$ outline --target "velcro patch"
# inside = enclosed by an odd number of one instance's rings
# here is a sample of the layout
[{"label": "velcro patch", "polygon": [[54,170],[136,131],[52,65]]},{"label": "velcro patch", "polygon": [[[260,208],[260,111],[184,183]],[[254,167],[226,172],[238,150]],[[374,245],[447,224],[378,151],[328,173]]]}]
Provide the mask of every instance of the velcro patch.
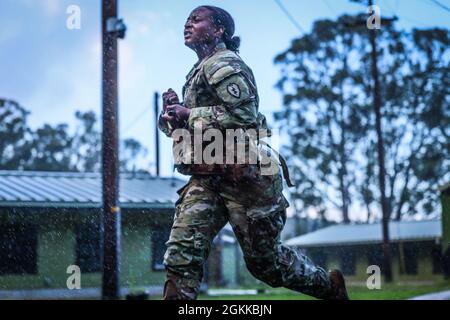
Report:
[{"label": "velcro patch", "polygon": [[240,98],[241,92],[241,90],[239,86],[235,83],[231,83],[227,86],[227,90],[229,94],[236,98]]}]

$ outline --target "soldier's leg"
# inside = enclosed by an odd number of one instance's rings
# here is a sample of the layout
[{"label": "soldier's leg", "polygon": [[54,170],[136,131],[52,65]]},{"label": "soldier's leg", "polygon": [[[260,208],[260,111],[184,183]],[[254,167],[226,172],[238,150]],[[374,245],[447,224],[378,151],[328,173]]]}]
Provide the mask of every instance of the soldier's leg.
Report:
[{"label": "soldier's leg", "polygon": [[286,220],[286,216],[285,209],[280,210],[266,214],[259,210],[249,210],[238,203],[232,202],[227,202],[226,205],[229,211],[229,220],[237,237],[243,251],[246,264],[251,274],[258,279],[273,287],[285,287],[309,295],[319,298],[329,298],[331,287],[328,273],[322,268],[316,265],[306,256],[299,251],[288,247],[281,244],[280,235]]},{"label": "soldier's leg", "polygon": [[180,197],[176,204],[175,217],[169,240],[166,242],[167,250],[164,258],[167,274],[164,290],[164,299],[196,299],[198,294],[199,286],[203,276],[203,266],[208,256],[212,240],[218,232],[226,224],[227,220],[223,203],[221,199],[215,193],[205,186],[205,178],[191,178],[188,184],[183,188],[179,190]]}]

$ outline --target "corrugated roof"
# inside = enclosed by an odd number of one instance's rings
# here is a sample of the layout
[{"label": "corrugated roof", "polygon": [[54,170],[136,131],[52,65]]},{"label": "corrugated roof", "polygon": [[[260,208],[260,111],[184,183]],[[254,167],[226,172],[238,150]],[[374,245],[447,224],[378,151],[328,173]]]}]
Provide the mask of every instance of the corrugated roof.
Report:
[{"label": "corrugated roof", "polygon": [[[346,225],[335,225],[328,227],[300,236],[292,238],[286,241],[285,244],[291,246],[313,247],[339,245],[367,244],[374,243],[378,243],[382,241],[382,227],[379,222],[374,224]],[[389,227],[389,232],[390,240],[395,242],[400,240],[404,241],[413,240],[432,240],[442,237],[442,226],[440,220],[429,220],[427,221],[390,222]]]},{"label": "corrugated roof", "polygon": [[[50,206],[73,207],[101,207],[101,173],[53,172],[7,171],[0,171],[0,206],[24,206],[43,207]],[[119,200],[121,207],[172,207],[179,196],[175,192],[187,182],[174,178],[155,177],[145,173],[130,174],[120,174],[119,190],[120,194]]]}]

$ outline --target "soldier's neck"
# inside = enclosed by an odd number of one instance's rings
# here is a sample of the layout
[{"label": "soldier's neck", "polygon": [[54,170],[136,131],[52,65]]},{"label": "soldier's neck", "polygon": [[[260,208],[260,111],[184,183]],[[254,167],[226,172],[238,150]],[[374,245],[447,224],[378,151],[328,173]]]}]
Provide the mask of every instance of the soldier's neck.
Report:
[{"label": "soldier's neck", "polygon": [[197,54],[199,61],[201,61],[206,58],[214,54],[218,50],[226,48],[225,44],[221,41],[217,43],[214,42],[210,44],[203,44],[200,46],[195,50]]}]

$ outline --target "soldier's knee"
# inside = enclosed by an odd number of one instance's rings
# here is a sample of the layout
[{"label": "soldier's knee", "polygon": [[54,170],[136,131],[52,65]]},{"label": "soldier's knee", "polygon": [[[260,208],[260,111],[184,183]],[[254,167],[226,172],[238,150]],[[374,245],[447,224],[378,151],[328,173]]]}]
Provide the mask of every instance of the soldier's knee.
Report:
[{"label": "soldier's knee", "polygon": [[257,279],[273,287],[279,287],[283,285],[282,276],[281,272],[276,266],[272,258],[268,257],[246,257],[245,259],[247,268],[252,275]]}]

